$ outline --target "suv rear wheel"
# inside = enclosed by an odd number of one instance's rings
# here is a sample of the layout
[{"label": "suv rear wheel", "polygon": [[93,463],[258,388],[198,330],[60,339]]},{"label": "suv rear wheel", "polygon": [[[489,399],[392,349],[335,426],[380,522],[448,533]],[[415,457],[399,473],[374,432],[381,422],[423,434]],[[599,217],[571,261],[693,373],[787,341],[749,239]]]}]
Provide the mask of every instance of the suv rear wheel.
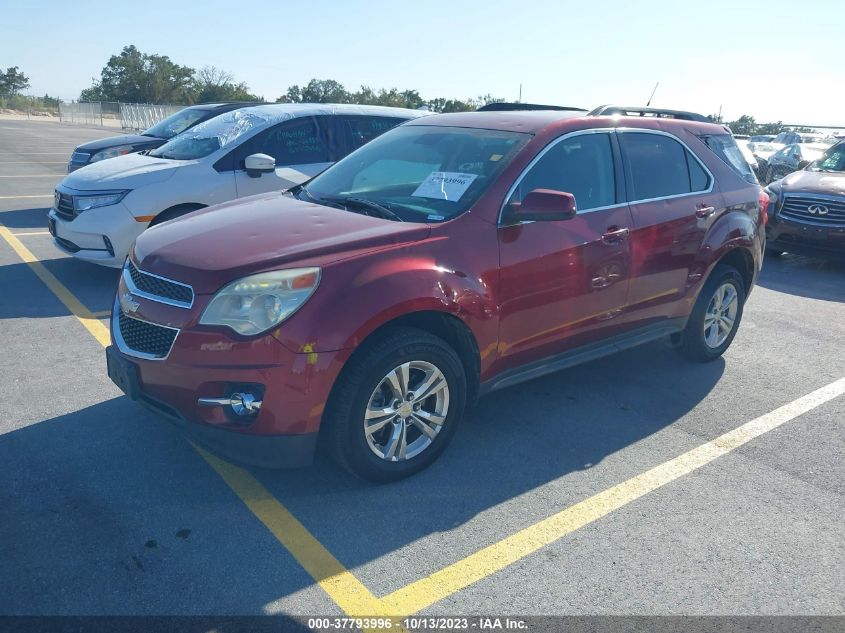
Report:
[{"label": "suv rear wheel", "polygon": [[422,330],[403,327],[389,329],[351,361],[338,380],[332,395],[326,420],[326,439],[329,449],[337,461],[358,476],[371,481],[384,482],[397,480],[415,473],[430,465],[443,451],[451,439],[464,412],[466,400],[466,378],[462,364],[454,351],[445,341]]},{"label": "suv rear wheel", "polygon": [[681,343],[678,349],[685,357],[698,362],[706,362],[714,360],[723,354],[730,345],[737,331],[742,317],[746,294],[744,282],[740,274],[735,268],[725,265],[718,265],[710,276],[702,289],[684,330]]}]

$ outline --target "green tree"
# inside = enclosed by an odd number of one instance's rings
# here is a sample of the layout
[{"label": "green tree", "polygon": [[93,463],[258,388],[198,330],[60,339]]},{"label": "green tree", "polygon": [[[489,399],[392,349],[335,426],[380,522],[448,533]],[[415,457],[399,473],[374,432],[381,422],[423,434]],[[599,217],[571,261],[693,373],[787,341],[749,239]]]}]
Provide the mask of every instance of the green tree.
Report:
[{"label": "green tree", "polygon": [[20,72],[19,67],[16,66],[7,68],[5,72],[0,73],[0,96],[10,97],[18,95],[21,91],[29,87],[29,78],[22,72]]},{"label": "green tree", "polygon": [[245,82],[236,83],[233,76],[227,72],[212,66],[205,66],[196,73],[194,79],[194,92],[193,99],[195,103],[202,103],[232,101],[261,101],[261,98],[250,93],[248,87]]},{"label": "green tree", "polygon": [[733,133],[736,134],[750,135],[754,134],[758,127],[753,116],[747,115],[742,115],[735,121],[728,123],[728,125]]},{"label": "green tree", "polygon": [[134,44],[123,48],[119,55],[113,55],[102,70],[100,80],[94,80],[92,87],[82,91],[80,100],[123,101],[141,103],[192,103],[194,94],[193,87],[194,69],[176,64],[166,56],[142,53]]}]

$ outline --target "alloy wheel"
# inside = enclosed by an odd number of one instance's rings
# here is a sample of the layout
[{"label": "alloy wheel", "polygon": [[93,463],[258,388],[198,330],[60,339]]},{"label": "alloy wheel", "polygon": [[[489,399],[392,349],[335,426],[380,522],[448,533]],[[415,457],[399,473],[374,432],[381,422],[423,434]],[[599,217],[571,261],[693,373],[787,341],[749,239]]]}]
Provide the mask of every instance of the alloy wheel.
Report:
[{"label": "alloy wheel", "polygon": [[410,460],[428,448],[443,428],[449,410],[449,387],[445,376],[441,370],[431,363],[424,361],[410,361],[397,366],[381,379],[369,398],[363,422],[363,428],[367,444],[375,455],[386,461],[396,462]]},{"label": "alloy wheel", "polygon": [[712,297],[708,305],[704,320],[704,338],[706,345],[712,349],[717,349],[727,340],[734,328],[739,307],[739,300],[737,291],[732,283],[726,282],[719,286]]}]

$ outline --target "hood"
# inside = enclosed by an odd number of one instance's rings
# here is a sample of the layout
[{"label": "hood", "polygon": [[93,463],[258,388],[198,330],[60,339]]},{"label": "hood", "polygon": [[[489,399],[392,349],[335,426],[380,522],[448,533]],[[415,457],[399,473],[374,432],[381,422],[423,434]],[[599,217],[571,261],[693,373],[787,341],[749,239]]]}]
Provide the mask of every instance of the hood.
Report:
[{"label": "hood", "polygon": [[803,170],[791,173],[779,182],[781,191],[785,193],[809,193],[845,196],[845,172],[828,172]]},{"label": "hood", "polygon": [[76,190],[133,189],[155,183],[163,182],[173,176],[177,168],[195,161],[177,161],[136,154],[129,154],[96,162],[83,167],[66,176],[62,183],[66,187]]},{"label": "hood", "polygon": [[364,250],[421,240],[429,234],[431,228],[427,224],[395,222],[301,201],[279,192],[251,197],[201,210],[148,229],[137,240],[134,247],[134,259],[143,271],[191,284],[198,294],[211,294],[230,281],[253,273],[287,267],[306,261],[326,264]]},{"label": "hood", "polygon": [[105,149],[122,145],[131,145],[140,149],[145,149],[157,147],[163,144],[166,139],[135,134],[122,135],[109,137],[88,142],[78,146],[76,150],[88,152],[92,154]]}]

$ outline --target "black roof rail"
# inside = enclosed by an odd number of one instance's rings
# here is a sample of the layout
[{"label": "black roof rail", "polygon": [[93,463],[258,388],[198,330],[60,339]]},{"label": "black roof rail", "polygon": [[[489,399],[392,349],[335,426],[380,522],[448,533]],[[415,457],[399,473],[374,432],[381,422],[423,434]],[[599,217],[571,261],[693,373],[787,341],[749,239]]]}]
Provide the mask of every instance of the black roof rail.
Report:
[{"label": "black roof rail", "polygon": [[496,102],[487,104],[478,108],[477,111],[521,111],[544,110],[569,111],[577,111],[586,112],[587,110],[582,108],[567,106],[545,105],[514,102],[516,103],[502,102]]},{"label": "black roof rail", "polygon": [[712,122],[708,118],[700,114],[686,111],[645,107],[629,107],[610,105],[604,105],[596,108],[588,113],[589,116],[605,116],[612,115],[669,118],[692,121],[703,122]]}]

